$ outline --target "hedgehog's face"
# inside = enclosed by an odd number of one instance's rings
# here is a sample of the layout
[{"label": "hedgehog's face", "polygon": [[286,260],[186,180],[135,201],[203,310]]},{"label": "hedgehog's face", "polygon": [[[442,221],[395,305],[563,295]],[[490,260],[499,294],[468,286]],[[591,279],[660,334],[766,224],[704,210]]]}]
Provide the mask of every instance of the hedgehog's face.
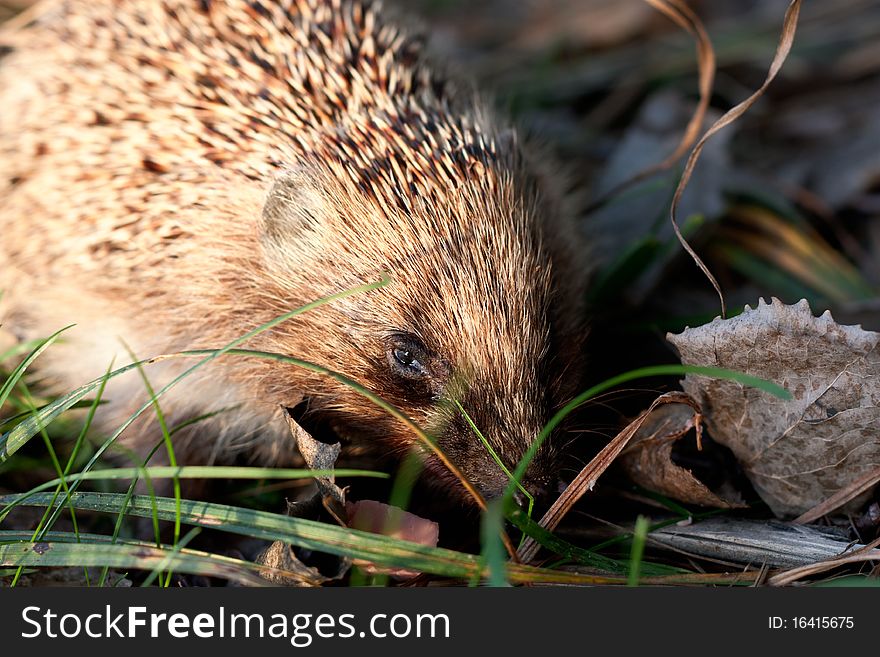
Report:
[{"label": "hedgehog's face", "polygon": [[[311,351],[323,364],[356,380],[406,414],[434,438],[440,449],[485,497],[497,497],[508,486],[509,476],[553,412],[571,395],[562,385],[567,362],[553,349],[569,337],[561,334],[562,316],[575,310],[554,298],[551,256],[536,232],[537,223],[508,190],[498,198],[468,198],[465,191],[449,207],[425,207],[389,216],[393,211],[370,204],[359,206],[346,194],[344,204],[327,206],[327,200],[343,197],[338,191],[303,196],[301,191],[285,193],[284,208],[295,198],[298,231],[306,218],[316,229],[322,252],[290,254],[304,246],[288,239],[293,226],[275,218],[266,229],[278,257],[293,260],[306,278],[294,284],[308,289],[308,276],[333,279],[335,286],[371,280],[386,272],[392,278],[388,286],[312,311],[321,330]],[[338,432],[403,452],[419,442],[409,427],[351,389],[329,381],[327,390],[315,390],[313,410],[325,413]],[[553,491],[559,479],[556,453],[550,444],[541,449],[526,476],[526,486],[534,492]],[[461,490],[438,457],[428,454],[425,462],[432,479]],[[280,209],[267,204],[269,220]],[[573,371],[568,371],[568,382],[577,382]]]},{"label": "hedgehog's face", "polygon": [[[511,312],[519,300],[509,297],[483,301],[479,307],[479,321],[463,317],[472,302],[469,291],[459,286],[456,294],[439,295],[412,312],[413,290],[401,281],[393,281],[387,289],[377,291],[373,300],[360,306],[357,315],[370,321],[355,337],[365,363],[359,369],[359,379],[414,420],[432,436],[441,450],[485,497],[497,497],[509,483],[509,476],[546,421],[552,408],[562,401],[549,376],[553,366],[548,351],[549,329],[546,315],[537,309],[535,317],[517,325],[509,322]],[[553,490],[558,480],[556,454],[549,445],[542,449],[526,477],[526,487],[537,494]],[[413,444],[413,432],[389,416],[370,413],[357,424],[404,448]],[[427,455],[426,466],[435,481],[453,483],[446,468],[435,455]]]},{"label": "hedgehog's face", "polygon": [[[459,344],[446,350],[434,340],[434,347],[430,347],[414,334],[402,331],[392,331],[384,340],[384,363],[377,357],[372,384],[409,416],[418,419],[443,452],[485,498],[499,497],[509,482],[508,472],[512,472],[528,446],[540,431],[547,397],[538,385],[529,390],[499,390],[493,373],[479,368],[473,353],[463,358]],[[552,471],[555,454],[546,447],[528,472],[526,487],[537,496],[550,492],[557,478]],[[437,482],[453,482],[447,469],[436,455],[429,455],[425,463]],[[399,427],[384,426],[384,430],[393,435],[399,431]],[[511,356],[502,353],[500,344],[495,359]]]}]

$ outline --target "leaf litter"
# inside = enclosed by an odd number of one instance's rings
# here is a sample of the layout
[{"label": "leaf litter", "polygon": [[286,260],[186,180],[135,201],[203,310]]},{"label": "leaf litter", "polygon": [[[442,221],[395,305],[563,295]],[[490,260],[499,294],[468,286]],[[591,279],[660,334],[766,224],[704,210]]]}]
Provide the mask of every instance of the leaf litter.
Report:
[{"label": "leaf litter", "polygon": [[[410,541],[436,548],[439,540],[439,524],[392,506],[371,500],[362,500],[352,503],[346,499],[346,489],[338,487],[334,476],[315,476],[315,492],[309,497],[288,504],[288,515],[300,517],[314,513],[315,509],[322,508],[340,525]],[[290,544],[278,539],[268,546],[257,559],[259,564],[287,572],[282,576],[270,574],[262,576],[275,584],[315,587],[342,578],[354,564],[372,574],[380,573],[403,579],[418,576],[419,572],[403,568],[383,568],[364,561],[341,557],[337,561],[335,572],[328,577],[315,568],[302,562]],[[296,447],[310,471],[333,470],[342,450],[341,442],[327,443],[316,439],[287,411],[285,416]]]}]

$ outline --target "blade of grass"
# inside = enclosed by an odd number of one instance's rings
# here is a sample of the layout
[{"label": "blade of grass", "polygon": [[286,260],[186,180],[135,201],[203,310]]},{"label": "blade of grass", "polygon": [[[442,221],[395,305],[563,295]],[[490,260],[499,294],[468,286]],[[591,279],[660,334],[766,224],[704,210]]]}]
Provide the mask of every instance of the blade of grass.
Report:
[{"label": "blade of grass", "polygon": [[[387,473],[367,470],[351,469],[312,470],[306,469],[255,467],[247,466],[181,466],[159,466],[104,468],[65,476],[66,482],[81,481],[127,480],[146,475],[153,479],[241,479],[249,480],[268,479],[293,479],[336,476],[341,477],[365,477],[387,479],[391,476]],[[33,488],[32,492],[41,492],[61,483],[61,479],[57,478]]]},{"label": "blade of grass", "polygon": [[639,515],[634,526],[629,571],[627,581],[627,585],[631,587],[638,586],[640,582],[641,570],[645,544],[649,528],[649,524],[648,520],[645,516]]},{"label": "blade of grass", "polygon": [[[153,387],[143,367],[138,367],[138,372],[146,389],[149,399],[153,406],[162,435],[164,445],[170,466],[177,467],[178,465],[171,435],[162,409]],[[172,545],[176,547],[180,538],[181,526],[180,515],[181,487],[179,477],[173,475],[172,480],[173,491],[177,506],[177,514],[174,520],[173,536]],[[164,588],[170,586],[173,571],[168,571],[164,581]],[[126,349],[132,361],[139,362],[137,357],[126,344]],[[149,482],[151,495],[153,494],[153,489]],[[157,544],[160,538],[157,533]]]},{"label": "blade of grass", "polygon": [[39,341],[34,348],[11,373],[5,382],[0,387],[0,408],[2,408],[15,386],[19,382],[30,365],[50,346],[58,339],[63,332],[71,328],[74,325],[70,325],[59,330],[51,335],[47,338]]},{"label": "blade of grass", "polygon": [[480,430],[476,425],[457,399],[453,402],[465,419],[471,429],[477,436],[491,457],[508,478],[509,481],[514,482],[516,486],[520,491],[528,499],[528,515],[530,518],[534,507],[534,498],[521,484],[514,476],[506,466]]},{"label": "blade of grass", "polygon": [[231,558],[184,550],[177,551],[151,546],[120,544],[88,544],[45,542],[0,544],[0,565],[21,567],[30,566],[70,566],[123,568],[147,570],[169,566],[180,572],[226,579],[245,585],[266,586],[266,581],[259,577],[258,572],[265,572],[264,568]]},{"label": "blade of grass", "polygon": [[[500,538],[504,517],[502,500],[498,499],[490,502],[487,511],[482,514],[481,530],[482,550],[480,561],[488,573],[487,584],[493,587],[505,587],[510,586],[506,566],[507,562],[505,550]],[[479,583],[472,580],[471,584]]]},{"label": "blade of grass", "polygon": [[[53,467],[61,480],[58,491],[55,494],[56,499],[62,487],[69,497],[69,489],[64,479],[64,473],[51,440],[46,432],[43,428],[40,433],[43,439],[48,454]],[[45,526],[48,513],[48,509],[46,510],[33,533],[32,540],[37,540],[37,538]],[[70,512],[71,524],[75,535],[79,534],[78,524],[75,509],[71,506],[67,506]],[[27,387],[22,382],[25,403],[29,405],[34,413],[36,411],[36,407]],[[20,566],[10,585],[15,588],[24,569]],[[87,586],[89,582],[88,571],[84,569],[84,574]]]},{"label": "blade of grass", "polygon": [[[129,504],[134,494],[138,479],[133,479],[130,483],[117,513],[111,539],[115,543],[119,537]],[[151,502],[150,513],[156,545],[161,545],[158,509],[150,477],[144,477],[151,493],[150,502]],[[157,442],[141,463],[141,467],[145,467],[164,443],[164,439]],[[109,566],[105,566],[102,571],[99,586],[104,586],[109,572]],[[137,455],[131,453],[132,460],[137,462]]]},{"label": "blade of grass", "polygon": [[[38,523],[37,528],[31,540],[40,541],[60,515],[62,508],[70,508],[71,517],[75,520],[74,509],[69,504],[70,490],[66,483],[65,478],[75,462],[76,458],[84,443],[85,436],[93,420],[96,411],[102,400],[107,380],[107,373],[99,387],[95,398],[89,410],[85,423],[78,436],[61,477],[55,480],[57,486],[53,496],[53,503],[47,506],[46,510]],[[52,511],[54,503],[63,489],[65,493],[65,499],[63,504],[58,506]],[[108,374],[112,366],[112,362],[108,369]],[[18,581],[17,577],[13,585]],[[44,429],[40,432],[45,434]]]},{"label": "blade of grass", "polygon": [[157,565],[140,586],[144,588],[149,587],[157,577],[160,578],[163,571],[167,572],[168,576],[163,588],[168,588],[170,585],[170,579],[174,569],[171,562],[176,555],[180,554],[189,542],[202,531],[200,527],[193,527],[186,535],[179,539],[175,538],[174,544],[171,547],[170,553],[164,562]]}]

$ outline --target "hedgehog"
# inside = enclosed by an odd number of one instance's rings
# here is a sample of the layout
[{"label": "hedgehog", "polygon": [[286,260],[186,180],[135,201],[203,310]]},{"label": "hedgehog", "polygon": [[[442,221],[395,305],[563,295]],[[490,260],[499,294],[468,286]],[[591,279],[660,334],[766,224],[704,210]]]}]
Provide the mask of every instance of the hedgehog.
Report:
[{"label": "hedgehog", "polygon": [[[504,465],[512,470],[551,415],[573,396],[582,375],[583,305],[589,272],[566,179],[542,147],[524,138],[462,78],[431,63],[424,38],[390,7],[364,0],[46,0],[0,36],[6,50],[0,69],[0,316],[15,337],[28,341],[74,324],[34,365],[37,383],[59,393],[103,374],[111,362],[188,350],[218,348],[302,304],[387,276],[387,285],[316,307],[250,339],[246,348],[303,358],[355,380],[424,427],[447,457],[485,498],[497,497],[510,480],[475,432],[476,426]],[[394,458],[419,447],[409,427],[355,391],[327,375],[265,359],[227,356],[211,362],[160,400],[169,427],[201,419],[175,434],[176,459],[183,463],[293,463],[297,458],[283,414],[295,407],[304,426],[322,427],[342,440]],[[110,380],[99,419],[106,431],[117,426],[144,402],[144,382],[134,373]],[[525,487],[539,494],[557,485],[563,448],[556,437],[541,446],[525,477]],[[143,415],[122,437],[138,454],[148,454],[163,437],[156,422]],[[455,499],[463,498],[461,484],[432,453],[422,450],[426,478]],[[170,358],[147,369],[154,389],[164,385],[193,363]]]}]

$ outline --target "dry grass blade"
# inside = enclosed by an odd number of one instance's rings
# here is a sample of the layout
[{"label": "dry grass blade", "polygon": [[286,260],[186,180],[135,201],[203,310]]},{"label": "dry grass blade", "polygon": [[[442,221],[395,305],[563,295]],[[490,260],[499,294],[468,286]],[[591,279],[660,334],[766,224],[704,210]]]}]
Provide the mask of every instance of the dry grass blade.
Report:
[{"label": "dry grass blade", "polygon": [[670,167],[693,145],[699,134],[709,106],[716,68],[716,59],[714,50],[705,27],[699,18],[687,4],[681,0],[644,0],[649,4],[667,16],[696,39],[698,72],[699,78],[699,102],[676,149],[663,161],[641,173],[636,177],[641,180]]},{"label": "dry grass blade", "polygon": [[765,92],[780,70],[790,51],[793,43],[802,0],[792,0],[786,11],[781,36],[767,75],[761,86],[750,96],[729,110],[714,123],[699,140],[688,158],[682,175],[673,197],[670,209],[670,219],[677,238],[685,250],[711,282],[719,297],[722,317],[726,317],[726,308],[722,291],[718,282],[683,236],[676,220],[677,206],[692,175],[697,161],[707,141],[715,134],[741,117]]},{"label": "dry grass blade", "polygon": [[828,571],[843,565],[865,561],[875,561],[880,562],[880,550],[875,549],[880,545],[880,537],[861,548],[843,556],[792,569],[778,574],[770,578],[767,583],[772,586],[784,586],[789,585],[802,578]]},{"label": "dry grass blade", "polygon": [[675,150],[662,161],[647,168],[616,186],[590,205],[587,212],[596,210],[627,189],[674,165],[696,141],[708,110],[712,92],[716,67],[715,53],[707,32],[701,20],[683,0],[645,0],[645,2],[667,16],[696,39],[699,95],[698,104]]},{"label": "dry grass blade", "polygon": [[[579,473],[541,519],[540,526],[549,531],[553,530],[576,502],[594,486],[599,476],[606,470],[641,427],[654,409],[663,404],[680,403],[687,404],[699,412],[699,408],[695,406],[695,402],[687,395],[677,390],[660,396],[642,413],[601,450]],[[539,545],[533,538],[527,537],[519,548],[518,557],[524,563],[528,563],[537,553]]]},{"label": "dry grass blade", "polygon": [[880,483],[880,467],[855,480],[829,498],[793,520],[794,524],[809,524],[834,511],[856,497]]}]

